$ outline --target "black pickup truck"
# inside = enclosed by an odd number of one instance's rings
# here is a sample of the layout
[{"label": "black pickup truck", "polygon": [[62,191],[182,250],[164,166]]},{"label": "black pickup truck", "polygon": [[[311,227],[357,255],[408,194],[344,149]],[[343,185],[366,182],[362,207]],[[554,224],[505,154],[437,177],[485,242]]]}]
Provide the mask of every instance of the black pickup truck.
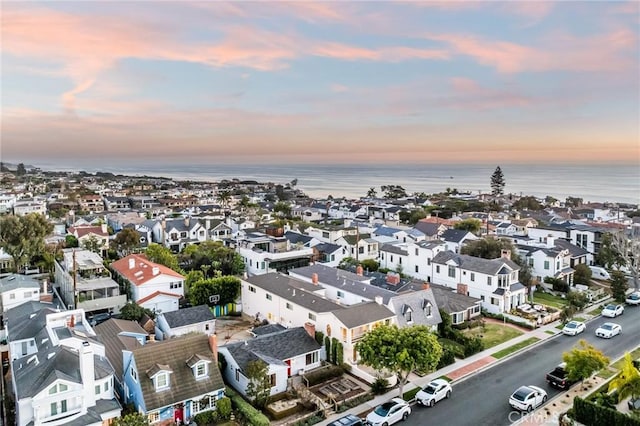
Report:
[{"label": "black pickup truck", "polygon": [[546,377],[546,381],[551,385],[560,389],[566,390],[570,388],[577,381],[572,381],[567,378],[568,374],[565,369],[566,365],[565,363],[561,363],[551,372],[547,373]]}]

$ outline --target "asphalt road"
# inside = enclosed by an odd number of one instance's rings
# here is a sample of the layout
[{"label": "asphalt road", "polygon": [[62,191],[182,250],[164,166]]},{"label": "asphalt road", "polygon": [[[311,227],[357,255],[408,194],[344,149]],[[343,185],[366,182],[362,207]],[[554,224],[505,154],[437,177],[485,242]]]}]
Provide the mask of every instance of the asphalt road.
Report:
[{"label": "asphalt road", "polygon": [[[561,362],[563,352],[570,350],[582,337],[602,351],[612,360],[621,356],[627,351],[640,344],[640,307],[625,306],[625,314],[614,319],[598,317],[587,324],[586,331],[578,336],[570,336],[558,335],[518,355],[496,364],[490,368],[454,385],[452,398],[440,401],[432,408],[427,408],[417,405],[412,406],[412,414],[404,424],[413,425],[449,425],[453,426],[508,425],[520,419],[520,414],[509,406],[508,399],[512,392],[522,385],[535,385],[547,390],[549,400],[561,392],[546,384],[545,375]],[[611,339],[603,339],[595,337],[595,331],[603,322],[618,322],[622,327],[622,333]]]}]

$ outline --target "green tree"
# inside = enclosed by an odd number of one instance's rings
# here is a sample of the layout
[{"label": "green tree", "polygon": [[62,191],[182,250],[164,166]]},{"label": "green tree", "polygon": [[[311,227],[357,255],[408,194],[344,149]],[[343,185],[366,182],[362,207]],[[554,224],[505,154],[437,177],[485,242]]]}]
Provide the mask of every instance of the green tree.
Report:
[{"label": "green tree", "polygon": [[28,173],[27,172],[24,164],[23,163],[19,163],[17,166],[16,173],[17,176],[23,176]]},{"label": "green tree", "polygon": [[268,373],[268,365],[262,360],[248,362],[246,369],[246,376],[248,380],[248,384],[246,390],[246,395],[251,401],[253,405],[260,409],[264,408],[270,395],[271,383],[270,377]]},{"label": "green tree", "polygon": [[53,231],[53,226],[44,216],[34,213],[23,216],[6,216],[0,217],[0,247],[4,249],[5,253],[12,257],[14,270],[17,271],[19,267],[29,263],[33,257],[44,251],[45,245],[44,238]]},{"label": "green tree", "polygon": [[582,310],[588,303],[588,299],[587,295],[583,292],[577,291],[571,291],[566,294],[566,299],[569,305],[570,306],[575,307],[576,310]]},{"label": "green tree", "polygon": [[480,220],[473,218],[469,218],[457,222],[454,226],[455,229],[468,231],[476,235],[479,234],[482,227],[482,223]]},{"label": "green tree", "polygon": [[113,244],[114,248],[124,256],[128,255],[136,249],[140,247],[140,235],[135,229],[131,228],[124,228],[116,234],[113,240]]},{"label": "green tree", "polygon": [[426,212],[424,209],[420,208],[421,209],[417,209],[411,210],[408,218],[408,222],[410,225],[414,225],[419,221],[422,219],[426,218]]},{"label": "green tree", "polygon": [[586,340],[582,339],[578,343],[577,347],[574,347],[571,351],[563,353],[563,360],[566,364],[566,369],[569,380],[576,381],[582,381],[609,364],[609,359],[600,351],[592,345],[588,344]]},{"label": "green tree", "polygon": [[379,267],[379,263],[373,259],[366,259],[360,262],[360,263],[364,270],[366,271],[373,272],[377,271]]},{"label": "green tree", "polygon": [[360,355],[361,362],[377,370],[386,370],[396,375],[398,379],[399,389],[399,396],[403,396],[403,388],[407,381],[410,373],[415,370],[426,371],[432,371],[438,364],[443,350],[434,333],[426,326],[414,326],[399,328],[395,325],[382,325],[365,334],[361,340],[356,344],[356,349]]},{"label": "green tree", "polygon": [[380,191],[384,193],[384,197],[390,199],[397,199],[407,197],[406,190],[402,186],[398,185],[382,185]]},{"label": "green tree", "polygon": [[205,241],[200,244],[187,246],[179,256],[180,264],[185,265],[185,269],[190,270],[200,270],[204,272],[203,265],[207,271],[206,276],[215,275],[218,273],[222,275],[239,275],[244,271],[245,266],[241,256],[233,249],[225,246],[219,241]]},{"label": "green tree", "polygon": [[276,214],[281,217],[291,217],[291,205],[285,202],[280,201],[275,204],[273,209]]},{"label": "green tree", "polygon": [[191,286],[195,283],[201,281],[205,279],[203,272],[203,271],[196,270],[192,270],[187,273],[185,277],[185,293],[188,297],[190,292]]},{"label": "green tree", "polygon": [[640,372],[635,365],[628,351],[625,355],[623,364],[620,373],[610,382],[609,389],[609,393],[616,389],[618,397],[618,401],[620,402],[630,396],[634,398],[640,397]]},{"label": "green tree", "polygon": [[78,239],[73,235],[66,235],[65,238],[65,247],[68,248],[75,248],[79,247]]},{"label": "green tree", "polygon": [[91,236],[83,241],[81,245],[84,249],[100,254],[102,249],[102,244],[99,238],[94,235],[91,235]]},{"label": "green tree", "polygon": [[156,315],[150,310],[143,307],[134,302],[130,302],[121,307],[120,313],[121,319],[129,320],[138,321],[143,318],[144,315],[146,314],[153,319]]},{"label": "green tree", "polygon": [[635,291],[640,290],[640,235],[629,236],[622,231],[611,234],[611,247],[617,255],[617,260],[613,267],[626,267],[630,272],[633,278]]},{"label": "green tree", "polygon": [[501,196],[504,194],[504,190],[505,184],[504,175],[500,167],[498,165],[491,177],[491,184],[490,184],[492,191],[492,195],[497,196]]},{"label": "green tree", "polygon": [[240,281],[237,277],[231,276],[223,276],[218,278],[206,279],[192,283],[189,290],[189,301],[194,305],[201,305],[208,304],[211,295],[219,295],[220,297],[218,304],[222,305],[235,302],[240,293]]},{"label": "green tree", "polygon": [[613,298],[618,302],[624,302],[628,288],[628,282],[626,277],[623,272],[619,271],[614,271],[611,273],[610,286]]},{"label": "green tree", "polygon": [[590,268],[585,264],[579,264],[574,267],[574,283],[576,284],[589,285],[592,276],[592,272]]},{"label": "green tree", "polygon": [[502,250],[509,250],[513,256],[515,252],[513,245],[508,239],[504,238],[498,239],[490,237],[486,237],[484,238],[467,242],[461,249],[462,254],[488,259],[495,259],[501,257],[502,253]]},{"label": "green tree", "polygon": [[232,192],[228,190],[218,191],[217,197],[223,207],[228,207],[230,202],[232,198]]},{"label": "green tree", "polygon": [[374,187],[370,187],[368,191],[366,196],[371,199],[374,198],[376,198],[377,194],[377,192],[375,188]]},{"label": "green tree", "polygon": [[624,257],[619,252],[613,244],[613,234],[607,232],[602,235],[602,239],[600,248],[596,256],[595,260],[597,265],[602,265],[606,268],[610,269],[617,265],[621,265],[626,263]]},{"label": "green tree", "polygon": [[149,426],[149,421],[147,417],[141,413],[137,412],[127,414],[122,417],[116,418],[114,421],[114,426]]},{"label": "green tree", "polygon": [[165,266],[177,272],[181,272],[181,268],[179,266],[177,258],[171,251],[171,250],[159,244],[151,243],[146,250],[146,255],[148,259],[152,262],[160,264]]},{"label": "green tree", "polygon": [[568,207],[573,208],[580,207],[583,203],[583,199],[581,198],[571,197],[567,197],[565,201],[565,206]]},{"label": "green tree", "polygon": [[519,199],[512,204],[512,207],[519,210],[531,210],[535,211],[542,210],[542,206],[536,197],[530,196],[526,196]]}]

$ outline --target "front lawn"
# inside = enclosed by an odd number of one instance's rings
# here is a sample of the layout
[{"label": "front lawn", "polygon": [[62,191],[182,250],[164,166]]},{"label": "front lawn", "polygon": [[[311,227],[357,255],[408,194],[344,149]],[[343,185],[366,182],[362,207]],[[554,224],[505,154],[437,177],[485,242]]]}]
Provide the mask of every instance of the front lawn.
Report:
[{"label": "front lawn", "polygon": [[523,341],[492,354],[492,357],[499,359],[509,355],[540,340],[540,339],[536,337],[532,337]]},{"label": "front lawn", "polygon": [[544,293],[537,291],[533,295],[534,300],[534,304],[541,304],[553,307],[560,309],[564,308],[567,304],[566,300],[558,296],[548,293]]},{"label": "front lawn", "polygon": [[487,323],[484,328],[484,330],[480,327],[464,330],[465,335],[472,337],[481,337],[485,349],[487,349],[519,336],[524,333],[523,332],[511,326],[492,323]]}]

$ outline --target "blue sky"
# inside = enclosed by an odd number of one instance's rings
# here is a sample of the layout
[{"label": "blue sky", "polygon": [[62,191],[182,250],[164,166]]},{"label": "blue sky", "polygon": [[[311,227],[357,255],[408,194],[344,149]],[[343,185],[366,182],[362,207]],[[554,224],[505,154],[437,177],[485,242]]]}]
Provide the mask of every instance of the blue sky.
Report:
[{"label": "blue sky", "polygon": [[90,2],[2,2],[2,157],[4,161],[84,163],[95,165],[107,160],[189,163],[280,163],[290,161],[319,163],[488,162],[640,162],[640,47],[637,26],[640,15],[639,1],[490,2],[189,2]]}]

